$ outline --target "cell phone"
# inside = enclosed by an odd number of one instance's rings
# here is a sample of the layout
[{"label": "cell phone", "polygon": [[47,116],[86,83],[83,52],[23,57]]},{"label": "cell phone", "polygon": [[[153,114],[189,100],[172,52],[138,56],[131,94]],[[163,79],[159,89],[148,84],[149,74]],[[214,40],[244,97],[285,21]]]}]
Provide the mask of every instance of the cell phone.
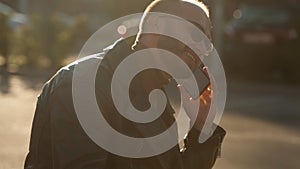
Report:
[{"label": "cell phone", "polygon": [[195,77],[199,92],[195,92],[195,91],[191,89],[193,89],[192,84],[190,82],[192,77],[190,77],[186,79],[181,79],[179,80],[183,82],[181,83],[184,88],[194,100],[200,97],[200,96],[206,89],[210,84],[210,82],[209,78],[202,68],[198,67],[193,73],[194,77]]}]

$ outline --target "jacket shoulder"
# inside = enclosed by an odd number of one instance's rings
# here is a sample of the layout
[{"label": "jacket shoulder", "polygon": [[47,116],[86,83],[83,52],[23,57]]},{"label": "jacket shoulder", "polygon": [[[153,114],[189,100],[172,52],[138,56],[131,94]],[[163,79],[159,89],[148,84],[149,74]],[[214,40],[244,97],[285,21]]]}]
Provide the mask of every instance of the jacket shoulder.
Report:
[{"label": "jacket shoulder", "polygon": [[[67,87],[65,86],[71,87],[74,73],[76,70],[76,66],[85,66],[85,64],[98,64],[100,60],[102,60],[104,53],[97,53],[99,54],[90,55],[77,60],[63,67],[56,72],[45,84],[43,88],[43,93],[47,93],[50,94],[57,90],[58,88],[63,87]],[[83,72],[83,73],[79,75],[83,77],[89,74],[89,72]],[[81,79],[84,80],[84,78]]]}]

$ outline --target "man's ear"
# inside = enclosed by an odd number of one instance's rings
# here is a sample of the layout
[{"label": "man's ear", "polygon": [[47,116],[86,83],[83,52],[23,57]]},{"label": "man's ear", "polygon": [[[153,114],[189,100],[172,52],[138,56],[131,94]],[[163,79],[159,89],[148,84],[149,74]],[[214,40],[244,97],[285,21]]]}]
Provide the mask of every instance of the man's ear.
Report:
[{"label": "man's ear", "polygon": [[142,34],[142,36],[140,38],[139,42],[140,42],[145,46],[149,48],[156,48],[158,47],[158,43],[159,41],[160,35],[156,34]]}]

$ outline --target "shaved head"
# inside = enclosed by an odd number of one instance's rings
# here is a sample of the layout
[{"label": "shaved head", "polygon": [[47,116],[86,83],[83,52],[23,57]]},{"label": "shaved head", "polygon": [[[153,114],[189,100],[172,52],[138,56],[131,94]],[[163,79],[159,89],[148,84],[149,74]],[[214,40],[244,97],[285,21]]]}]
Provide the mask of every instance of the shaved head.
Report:
[{"label": "shaved head", "polygon": [[177,16],[190,22],[200,29],[211,41],[212,34],[211,36],[211,23],[209,17],[209,11],[208,9],[203,3],[196,0],[155,0],[147,6],[141,19],[139,27],[139,33],[138,33],[135,45],[139,41],[141,36],[143,32],[144,27],[147,27],[147,22],[150,18],[148,16],[149,12],[157,12],[164,13]]}]

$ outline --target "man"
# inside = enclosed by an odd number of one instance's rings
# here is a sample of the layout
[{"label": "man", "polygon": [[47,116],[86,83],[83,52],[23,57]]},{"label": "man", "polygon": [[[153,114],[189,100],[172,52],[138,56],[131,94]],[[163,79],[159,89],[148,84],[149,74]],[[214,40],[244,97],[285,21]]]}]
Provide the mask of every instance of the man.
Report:
[{"label": "man", "polygon": [[[160,35],[150,34],[144,34],[142,29],[146,29],[148,23],[155,24],[155,21],[148,22],[148,13],[152,11],[155,12],[164,12],[178,16],[191,21],[210,38],[210,24],[207,11],[204,5],[195,1],[167,0],[156,0],[148,6],[141,21],[140,32],[137,37],[131,37],[117,42],[107,51],[105,51],[105,58],[99,57],[104,55],[102,54],[75,62],[61,69],[50,81],[46,83],[40,96],[39,96],[33,124],[30,145],[30,150],[25,162],[25,169],[100,169],[104,168],[109,169],[184,169],[205,169],[212,168],[220,149],[220,145],[225,134],[224,130],[218,127],[207,141],[201,144],[198,141],[199,134],[203,126],[210,104],[210,88],[206,89],[199,98],[203,106],[199,109],[202,115],[198,116],[193,127],[189,133],[184,145],[186,150],[182,152],[177,145],[165,152],[152,157],[138,158],[131,158],[119,156],[106,151],[94,143],[83,129],[77,118],[72,97],[72,78],[75,66],[81,65],[91,60],[96,61],[101,59],[101,63],[97,72],[95,87],[96,98],[103,115],[110,125],[117,131],[131,137],[140,138],[154,136],[164,131],[175,121],[173,115],[176,110],[171,104],[171,98],[169,98],[164,111],[161,116],[152,122],[148,123],[133,123],[119,114],[114,104],[111,94],[111,87],[112,77],[116,69],[125,57],[139,50],[153,48],[160,48],[171,51],[182,59],[189,67],[193,71],[199,67],[201,62],[197,56],[189,49],[180,48],[180,42],[176,43],[171,42],[177,41]],[[149,93],[155,89],[160,89],[164,90],[170,83],[168,75],[161,71],[150,69],[138,74],[132,82],[129,91],[130,98],[132,103],[137,109],[145,111],[151,106],[148,101]],[[110,136],[103,133],[99,133],[106,137],[109,143]],[[177,137],[177,130],[173,132],[171,137]]]}]

